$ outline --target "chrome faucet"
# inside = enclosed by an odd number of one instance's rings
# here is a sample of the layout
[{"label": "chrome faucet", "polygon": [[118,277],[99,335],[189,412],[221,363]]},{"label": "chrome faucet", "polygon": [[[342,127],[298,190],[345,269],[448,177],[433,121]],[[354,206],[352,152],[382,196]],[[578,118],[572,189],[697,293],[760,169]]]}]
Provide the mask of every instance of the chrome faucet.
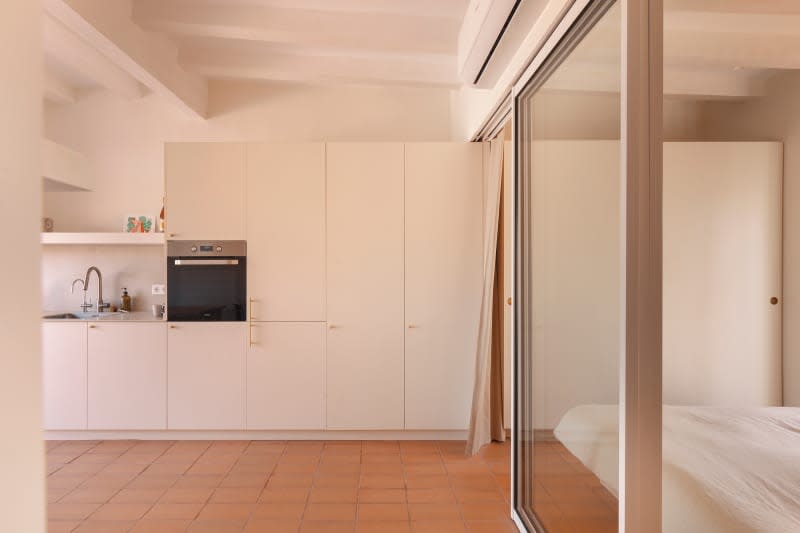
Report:
[{"label": "chrome faucet", "polygon": [[[110,304],[104,303],[102,296],[102,275],[99,269],[95,266],[91,266],[87,271],[83,284],[84,284],[84,294],[88,293],[90,276],[92,271],[96,272],[98,280],[98,290],[97,311],[101,313],[110,307]],[[91,304],[85,303],[81,306],[85,312],[91,307]],[[84,297],[84,302],[87,300]]]}]

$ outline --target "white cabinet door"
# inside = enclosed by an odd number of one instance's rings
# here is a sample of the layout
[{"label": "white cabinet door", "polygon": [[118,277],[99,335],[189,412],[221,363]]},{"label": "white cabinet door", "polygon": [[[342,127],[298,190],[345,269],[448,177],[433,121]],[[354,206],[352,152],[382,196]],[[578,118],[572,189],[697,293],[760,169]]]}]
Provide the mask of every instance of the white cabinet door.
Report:
[{"label": "white cabinet door", "polygon": [[324,429],[324,371],[325,323],[252,323],[251,328],[251,343],[247,358],[247,429],[294,429],[317,430]]},{"label": "white cabinet door", "polygon": [[113,324],[112,323],[89,323],[88,344],[88,429],[139,429],[143,430],[166,429],[166,367],[167,363],[166,346],[166,324],[159,323]]},{"label": "white cabinet door", "polygon": [[334,144],[327,145],[327,315],[329,326],[327,337],[327,427],[333,429],[402,429],[404,425],[403,348],[404,327],[403,238],[403,144]]},{"label": "white cabinet door", "polygon": [[464,429],[468,427],[475,368],[475,357],[482,288],[482,145],[478,143],[415,143],[406,145],[405,158],[406,288],[405,389],[407,429]]},{"label": "white cabinet door", "polygon": [[245,240],[245,145],[241,143],[167,143],[165,147],[166,229],[168,238],[180,240]]},{"label": "white cabinet door", "polygon": [[324,321],[325,315],[325,145],[321,143],[298,144],[248,144],[247,149],[247,230],[248,252],[248,292],[251,299],[251,320],[264,321]]},{"label": "white cabinet door", "polygon": [[168,429],[244,429],[245,397],[245,357],[247,324],[242,323],[170,323],[168,334]]},{"label": "white cabinet door", "polygon": [[87,327],[85,323],[60,323],[44,322],[42,326],[44,428],[51,430],[82,430],[87,428]]}]

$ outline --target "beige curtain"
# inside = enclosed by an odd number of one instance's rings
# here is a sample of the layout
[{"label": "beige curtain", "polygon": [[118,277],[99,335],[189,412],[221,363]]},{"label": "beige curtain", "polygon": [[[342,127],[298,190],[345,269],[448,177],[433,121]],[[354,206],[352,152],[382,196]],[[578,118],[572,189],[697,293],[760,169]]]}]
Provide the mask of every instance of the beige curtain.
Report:
[{"label": "beige curtain", "polygon": [[[493,436],[503,441],[505,437],[502,424],[502,337],[494,336],[495,351],[492,349],[493,341],[492,328],[493,316],[502,313],[502,307],[497,310],[495,294],[498,234],[503,165],[503,141],[492,141],[490,145],[490,163],[488,168],[484,222],[484,245],[483,286],[476,356],[474,388],[469,433],[466,450],[467,455],[473,455],[484,445],[492,441]],[[496,354],[498,342],[500,357],[492,357],[493,350]],[[493,374],[496,383],[492,394]],[[497,397],[498,388],[500,394],[498,402]],[[493,371],[493,367],[499,371]]]}]

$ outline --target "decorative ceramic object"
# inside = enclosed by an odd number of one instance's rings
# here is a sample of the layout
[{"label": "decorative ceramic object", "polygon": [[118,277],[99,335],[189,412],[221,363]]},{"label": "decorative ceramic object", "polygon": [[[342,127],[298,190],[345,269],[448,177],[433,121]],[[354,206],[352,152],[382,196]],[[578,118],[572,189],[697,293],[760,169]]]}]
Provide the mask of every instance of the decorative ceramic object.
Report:
[{"label": "decorative ceramic object", "polygon": [[47,217],[42,219],[42,231],[45,232],[53,232],[54,230],[54,220],[51,218]]},{"label": "decorative ceramic object", "polygon": [[126,217],[125,222],[124,231],[127,233],[151,233],[153,230],[153,217],[142,215],[130,215]]}]

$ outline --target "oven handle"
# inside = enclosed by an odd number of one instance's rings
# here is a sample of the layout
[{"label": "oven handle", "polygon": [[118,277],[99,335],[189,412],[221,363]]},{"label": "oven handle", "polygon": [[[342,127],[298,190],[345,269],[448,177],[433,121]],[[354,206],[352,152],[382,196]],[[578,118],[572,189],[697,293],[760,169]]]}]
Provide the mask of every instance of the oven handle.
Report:
[{"label": "oven handle", "polygon": [[215,266],[236,265],[240,264],[238,259],[175,259],[174,264],[178,266]]}]

